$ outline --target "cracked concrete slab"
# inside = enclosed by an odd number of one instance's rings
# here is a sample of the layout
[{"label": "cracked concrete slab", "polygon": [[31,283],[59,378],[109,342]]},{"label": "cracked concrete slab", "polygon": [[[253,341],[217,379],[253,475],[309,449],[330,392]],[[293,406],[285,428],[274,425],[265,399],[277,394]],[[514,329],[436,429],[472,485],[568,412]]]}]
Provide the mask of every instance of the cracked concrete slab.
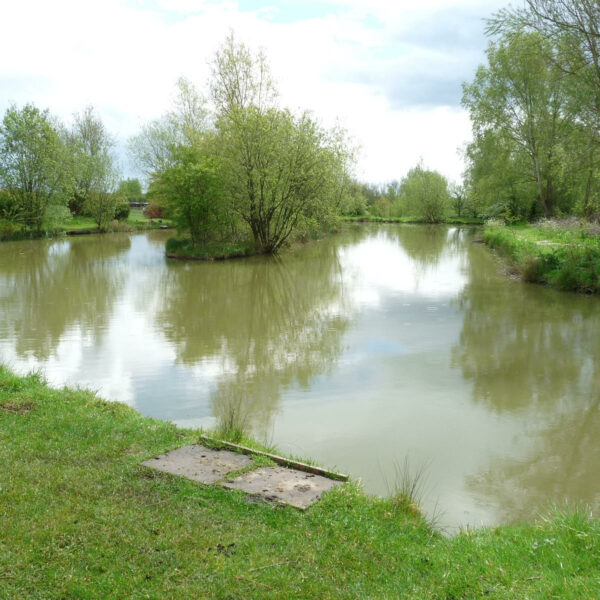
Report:
[{"label": "cracked concrete slab", "polygon": [[207,484],[213,483],[225,477],[230,473],[244,468],[252,464],[252,459],[247,456],[224,450],[214,450],[198,445],[189,445],[145,461],[140,464],[161,471],[182,476],[192,480]]},{"label": "cracked concrete slab", "polygon": [[333,480],[320,476],[288,468],[278,467],[260,467],[233,479],[229,479],[222,485],[227,488],[241,490],[249,494],[261,497],[267,500],[274,501],[290,505],[303,510],[319,500],[322,493],[339,485],[343,482]]}]

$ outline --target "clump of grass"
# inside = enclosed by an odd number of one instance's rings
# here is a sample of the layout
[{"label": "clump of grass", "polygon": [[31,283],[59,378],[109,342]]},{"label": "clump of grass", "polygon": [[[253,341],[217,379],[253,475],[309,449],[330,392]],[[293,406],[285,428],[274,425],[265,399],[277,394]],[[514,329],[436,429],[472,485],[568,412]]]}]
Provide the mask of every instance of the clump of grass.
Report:
[{"label": "clump of grass", "polygon": [[[388,482],[388,488],[392,503],[393,508],[416,517],[424,518],[424,514],[421,508],[421,505],[425,491],[427,472],[427,465],[422,465],[418,467],[413,467],[407,455],[402,462],[394,462],[394,480],[390,487]],[[433,525],[434,518],[432,517],[429,525]]]},{"label": "clump of grass", "polygon": [[245,405],[243,396],[232,394],[226,397],[220,396],[218,401],[215,405],[215,410],[217,421],[214,434],[217,438],[234,443],[239,443],[248,436],[249,430],[249,415]]}]

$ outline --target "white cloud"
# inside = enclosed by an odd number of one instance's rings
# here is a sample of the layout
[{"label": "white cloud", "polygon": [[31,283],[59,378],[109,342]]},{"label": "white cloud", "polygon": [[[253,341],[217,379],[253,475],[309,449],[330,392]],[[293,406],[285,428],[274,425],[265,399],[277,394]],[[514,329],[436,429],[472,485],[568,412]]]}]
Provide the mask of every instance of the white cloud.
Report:
[{"label": "white cloud", "polygon": [[[95,105],[108,127],[123,142],[145,122],[169,109],[175,80],[182,74],[202,86],[209,74],[209,59],[230,29],[252,47],[264,46],[280,86],[282,102],[294,108],[309,108],[329,126],[338,118],[363,147],[357,173],[366,180],[382,181],[400,177],[422,156],[426,164],[457,180],[463,167],[456,151],[471,134],[467,117],[457,105],[460,83],[483,57],[482,17],[487,15],[501,4],[479,0],[430,0],[391,2],[384,0],[333,0],[315,5],[312,17],[306,5],[273,1],[252,10],[246,1],[174,0],[105,0],[101,2],[73,0],[23,0],[2,5],[0,17],[5,26],[0,42],[0,111],[13,102],[20,104],[31,101],[66,120],[89,103]],[[295,19],[292,5],[304,12]]]}]

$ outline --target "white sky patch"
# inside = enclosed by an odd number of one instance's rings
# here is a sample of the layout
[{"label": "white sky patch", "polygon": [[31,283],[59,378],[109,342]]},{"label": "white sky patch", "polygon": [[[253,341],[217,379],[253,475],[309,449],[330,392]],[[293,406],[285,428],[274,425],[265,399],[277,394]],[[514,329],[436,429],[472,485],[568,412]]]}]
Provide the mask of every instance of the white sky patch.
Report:
[{"label": "white sky patch", "polygon": [[128,138],[138,132],[142,124],[170,109],[176,78],[186,76],[202,88],[209,74],[208,62],[231,29],[252,48],[265,47],[281,91],[281,103],[296,109],[309,109],[328,127],[339,121],[361,147],[356,176],[366,181],[381,182],[400,178],[420,160],[454,180],[459,180],[464,166],[457,151],[470,137],[469,118],[459,106],[461,80],[472,78],[476,65],[484,60],[483,20],[506,3],[499,0],[431,0],[390,2],[386,0],[331,0],[320,3],[232,1],[188,0],[55,0],[25,0],[1,3],[0,18],[5,25],[0,41],[0,112],[13,103],[33,102],[67,122],[88,104],[94,105],[123,149]]},{"label": "white sky patch", "polygon": [[345,281],[344,286],[352,296],[352,301],[356,306],[377,308],[390,294],[417,295],[436,301],[455,297],[462,291],[468,280],[462,268],[460,256],[448,251],[442,254],[433,270],[426,265],[421,265],[415,260],[410,258],[404,249],[396,242],[391,242],[382,234],[346,248],[341,248],[339,254],[341,266]]}]

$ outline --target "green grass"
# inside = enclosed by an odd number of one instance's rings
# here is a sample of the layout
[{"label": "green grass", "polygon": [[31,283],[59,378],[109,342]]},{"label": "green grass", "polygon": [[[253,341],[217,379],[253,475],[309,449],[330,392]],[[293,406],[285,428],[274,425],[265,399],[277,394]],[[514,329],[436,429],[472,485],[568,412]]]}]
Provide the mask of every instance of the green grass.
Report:
[{"label": "green grass", "polygon": [[400,502],[369,497],[354,483],[338,487],[308,511],[250,503],[242,493],[199,484],[142,467],[140,461],[198,439],[198,432],[178,429],[169,423],[152,420],[121,404],[102,401],[87,391],[48,388],[38,374],[21,378],[0,367],[0,599],[194,598],[245,599],[320,598],[376,599],[543,598],[580,599],[600,597],[600,524],[579,512],[565,514],[558,512],[540,523],[465,532],[448,540],[430,528],[421,516]]},{"label": "green grass", "polygon": [[[420,217],[413,216],[395,217],[383,217],[368,215],[364,215],[362,216],[345,216],[341,218],[345,221],[354,222],[392,223],[420,224],[427,223]],[[482,224],[483,220],[478,218],[468,217],[449,216],[443,220],[443,224]]]},{"label": "green grass", "polygon": [[565,223],[549,221],[534,226],[526,225],[509,227],[497,224],[488,224],[484,230],[483,239],[489,246],[497,249],[508,257],[521,276],[527,281],[548,284],[563,290],[584,293],[600,293],[600,236],[596,226],[583,223]]},{"label": "green grass", "polygon": [[219,260],[249,256],[255,254],[254,246],[250,243],[246,242],[235,243],[233,242],[212,242],[206,245],[198,247],[192,245],[189,238],[178,239],[174,238],[169,238],[166,243],[166,253],[169,258],[204,260]]},{"label": "green grass", "polygon": [[[150,219],[143,215],[142,208],[131,208],[129,217],[125,220],[120,222],[117,229],[122,231],[126,231],[152,229],[157,229],[164,225],[171,226],[170,220],[162,219]],[[95,221],[91,217],[79,216],[73,218],[66,223],[63,229],[65,233],[82,233],[87,232],[94,233],[98,232],[98,227]]]}]

